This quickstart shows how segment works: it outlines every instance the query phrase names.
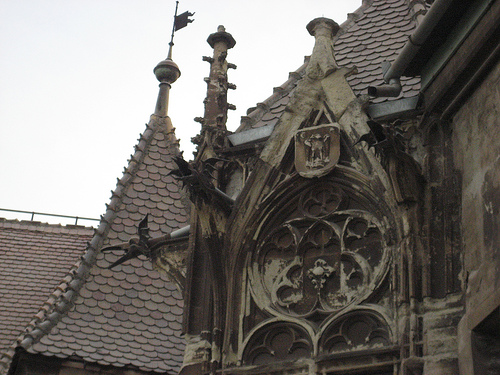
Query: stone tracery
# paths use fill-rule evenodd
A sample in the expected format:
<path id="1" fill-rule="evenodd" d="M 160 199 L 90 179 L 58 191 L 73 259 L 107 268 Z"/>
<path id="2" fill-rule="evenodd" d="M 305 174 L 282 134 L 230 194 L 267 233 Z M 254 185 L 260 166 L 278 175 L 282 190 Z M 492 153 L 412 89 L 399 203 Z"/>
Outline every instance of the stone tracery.
<path id="1" fill-rule="evenodd" d="M 252 287 L 255 295 L 266 294 L 268 303 L 261 303 L 266 299 L 260 298 L 261 306 L 275 313 L 299 317 L 308 317 L 315 313 L 328 314 L 339 311 L 352 303 L 361 302 L 374 289 L 386 270 L 387 246 L 384 237 L 383 228 L 378 219 L 356 202 L 356 198 L 352 197 L 335 184 L 329 183 L 311 185 L 296 197 L 298 209 L 289 214 L 289 218 L 268 233 L 258 247 L 252 274 Z"/>
<path id="2" fill-rule="evenodd" d="M 361 311 L 356 311 L 342 317 L 331 324 L 324 333 L 320 343 L 320 347 L 323 354 L 347 351 L 354 349 L 362 349 L 386 346 L 390 345 L 390 333 L 387 327 L 377 315 L 371 312 Z"/>
<path id="3" fill-rule="evenodd" d="M 279 353 L 273 346 L 273 338 L 281 332 L 283 338 L 288 337 L 288 353 L 294 352 L 293 346 L 302 343 L 302 359 L 313 355 L 330 354 L 349 349 L 358 349 L 392 345 L 387 321 L 364 304 L 379 289 L 388 272 L 391 240 L 386 218 L 380 216 L 380 207 L 374 207 L 372 199 L 360 194 L 358 189 L 337 179 L 329 178 L 309 183 L 290 197 L 282 198 L 286 205 L 274 203 L 274 207 L 279 207 L 279 212 L 269 220 L 272 228 L 261 234 L 249 266 L 249 288 L 257 307 L 279 321 L 250 334 L 243 357 L 245 364 L 261 364 L 271 361 L 292 359 L 287 355 L 280 357 L 272 353 Z M 310 337 L 307 332 L 312 329 L 315 333 Z M 312 342 L 310 349 L 304 342 Z"/>
<path id="4" fill-rule="evenodd" d="M 313 350 L 313 345 L 311 339 L 305 330 L 298 325 L 282 323 L 274 323 L 261 329 L 253 336 L 248 348 L 243 357 L 246 364 L 258 365 L 280 361 L 294 360 L 300 358 L 307 358 L 311 357 Z"/>

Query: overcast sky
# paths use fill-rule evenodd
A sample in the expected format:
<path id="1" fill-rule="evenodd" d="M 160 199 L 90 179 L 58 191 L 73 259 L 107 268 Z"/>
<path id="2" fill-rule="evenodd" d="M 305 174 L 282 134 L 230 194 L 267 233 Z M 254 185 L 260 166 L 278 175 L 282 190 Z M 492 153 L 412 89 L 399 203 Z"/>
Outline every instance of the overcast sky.
<path id="1" fill-rule="evenodd" d="M 97 218 L 102 214 L 138 138 L 154 109 L 158 92 L 158 83 L 152 72 L 157 63 L 166 57 L 175 6 L 175 0 L 0 0 L 0 208 Z M 229 70 L 229 81 L 237 85 L 237 90 L 230 90 L 228 99 L 238 110 L 229 112 L 228 129 L 235 130 L 247 109 L 271 96 L 273 88 L 288 80 L 288 73 L 297 69 L 312 51 L 314 40 L 304 27 L 315 17 L 329 17 L 340 24 L 361 5 L 361 0 L 255 0 L 251 1 L 223 0 L 184 0 L 179 3 L 179 14 L 187 10 L 195 13 L 195 22 L 175 34 L 173 58 L 180 68 L 182 75 L 172 86 L 169 112 L 186 158 L 192 159 L 190 140 L 201 128 L 193 119 L 203 115 L 203 100 L 206 94 L 206 85 L 202 78 L 208 76 L 209 64 L 202 61 L 202 56 L 212 56 L 212 50 L 205 39 L 221 25 L 236 39 L 236 46 L 229 52 L 228 61 L 237 65 L 237 70 Z M 0 211 L 0 217 L 30 219 L 29 215 L 11 214 Z M 39 216 L 36 220 L 55 223 L 68 221 Z"/>

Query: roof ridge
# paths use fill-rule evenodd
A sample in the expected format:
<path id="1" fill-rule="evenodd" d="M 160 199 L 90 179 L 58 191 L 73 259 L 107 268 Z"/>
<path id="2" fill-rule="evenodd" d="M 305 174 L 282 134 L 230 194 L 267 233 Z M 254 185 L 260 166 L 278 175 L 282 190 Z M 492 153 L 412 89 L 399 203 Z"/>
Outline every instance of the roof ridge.
<path id="1" fill-rule="evenodd" d="M 364 15 L 364 11 L 370 7 L 375 0 L 362 0 L 362 5 L 358 7 L 355 11 L 347 14 L 347 18 L 340 26 L 339 30 L 333 39 L 333 44 L 335 44 L 336 40 L 342 35 L 349 30 L 349 28 L 353 26 L 357 20 L 358 20 Z"/>
<path id="2" fill-rule="evenodd" d="M 238 132 L 246 129 L 261 119 L 262 117 L 269 109 L 273 104 L 283 97 L 283 93 L 287 93 L 287 90 L 292 89 L 299 80 L 301 79 L 309 61 L 309 56 L 306 56 L 302 65 L 296 70 L 289 73 L 289 78 L 282 85 L 278 86 L 273 89 L 273 94 L 262 102 L 257 103 L 257 107 L 250 107 L 248 110 L 247 116 L 242 116 L 240 127 L 234 132 Z"/>
<path id="3" fill-rule="evenodd" d="M 60 293 L 57 299 L 52 300 L 51 314 L 45 314 L 41 320 L 34 323 L 33 329 L 25 334 L 20 345 L 26 350 L 35 344 L 53 328 L 71 308 L 88 277 L 91 269 L 96 262 L 99 251 L 111 227 L 112 222 L 116 217 L 124 196 L 132 181 L 135 173 L 139 171 L 140 166 L 147 154 L 147 149 L 157 131 L 161 131 L 165 134 L 174 136 L 173 144 L 177 144 L 174 129 L 166 126 L 171 119 L 152 115 L 149 123 L 146 124 L 146 130 L 139 136 L 138 143 L 134 146 L 135 152 L 131 156 L 121 178 L 117 179 L 117 184 L 115 190 L 111 192 L 111 200 L 106 206 L 106 213 L 101 216 L 99 225 L 95 230 L 94 236 L 87 244 L 87 248 L 84 254 L 68 274 L 71 278 L 64 289 Z M 60 286 L 65 284 L 65 278 Z"/>
<path id="4" fill-rule="evenodd" d="M 58 229 L 60 233 L 75 234 L 84 234 L 82 235 L 91 234 L 96 228 L 79 225 L 71 224 L 61 225 L 63 224 L 53 224 L 44 222 L 27 220 L 9 219 L 4 218 L 0 218 L 0 228 L 12 229 L 27 230 L 40 231 L 44 231 L 55 233 Z"/>

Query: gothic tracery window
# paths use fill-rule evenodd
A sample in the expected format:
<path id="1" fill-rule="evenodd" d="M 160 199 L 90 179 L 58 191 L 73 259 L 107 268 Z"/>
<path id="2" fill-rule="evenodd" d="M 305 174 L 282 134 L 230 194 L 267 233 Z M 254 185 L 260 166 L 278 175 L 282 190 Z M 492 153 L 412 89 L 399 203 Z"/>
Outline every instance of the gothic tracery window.
<path id="1" fill-rule="evenodd" d="M 259 237 L 249 268 L 249 284 L 251 295 L 257 307 L 275 319 L 288 321 L 275 325 L 261 325 L 246 344 L 244 360 L 248 365 L 290 359 L 295 355 L 307 358 L 313 355 L 333 353 L 340 351 L 391 345 L 391 335 L 384 319 L 363 306 L 378 289 L 388 274 L 391 242 L 388 222 L 370 200 L 363 196 L 356 187 L 341 183 L 333 179 L 316 180 L 285 199 L 286 204 L 279 207 L 275 216 L 270 215 L 268 228 Z M 274 347 L 277 337 L 287 338 L 279 349 Z M 299 329 L 300 324 L 308 329 Z M 315 334 L 306 334 L 312 330 Z"/>

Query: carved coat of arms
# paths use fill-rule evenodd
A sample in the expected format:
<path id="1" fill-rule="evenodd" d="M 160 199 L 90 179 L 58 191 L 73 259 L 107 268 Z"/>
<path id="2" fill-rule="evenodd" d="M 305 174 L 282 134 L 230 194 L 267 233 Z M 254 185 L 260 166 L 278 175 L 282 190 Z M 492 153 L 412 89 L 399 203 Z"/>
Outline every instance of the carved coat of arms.
<path id="1" fill-rule="evenodd" d="M 338 125 L 334 124 L 327 124 L 299 130 L 295 136 L 295 165 L 296 169 L 301 176 L 307 178 L 320 177 L 329 173 L 335 166 L 338 162 L 340 154 L 340 133 Z"/>

